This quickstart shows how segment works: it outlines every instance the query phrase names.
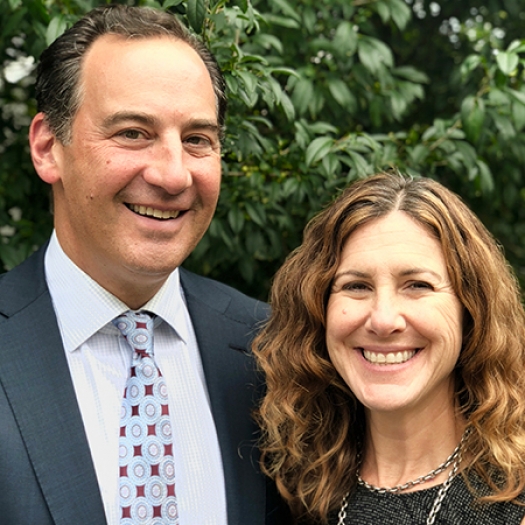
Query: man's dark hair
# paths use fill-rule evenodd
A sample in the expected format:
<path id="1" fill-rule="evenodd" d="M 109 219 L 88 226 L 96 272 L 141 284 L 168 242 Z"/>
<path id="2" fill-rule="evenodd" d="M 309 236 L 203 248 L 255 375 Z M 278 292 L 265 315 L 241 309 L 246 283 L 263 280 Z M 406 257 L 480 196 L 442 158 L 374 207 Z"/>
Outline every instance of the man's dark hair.
<path id="1" fill-rule="evenodd" d="M 146 7 L 132 7 L 120 5 L 112 5 L 93 9 L 56 40 L 42 53 L 37 70 L 36 90 L 37 110 L 43 112 L 51 129 L 59 141 L 67 145 L 71 140 L 72 122 L 81 103 L 80 75 L 83 58 L 90 47 L 98 37 L 108 34 L 113 34 L 135 39 L 162 36 L 169 36 L 187 43 L 202 59 L 210 75 L 217 102 L 217 116 L 220 129 L 224 127 L 226 107 L 225 82 L 214 56 L 198 38 L 190 33 L 186 27 L 170 13 Z"/>

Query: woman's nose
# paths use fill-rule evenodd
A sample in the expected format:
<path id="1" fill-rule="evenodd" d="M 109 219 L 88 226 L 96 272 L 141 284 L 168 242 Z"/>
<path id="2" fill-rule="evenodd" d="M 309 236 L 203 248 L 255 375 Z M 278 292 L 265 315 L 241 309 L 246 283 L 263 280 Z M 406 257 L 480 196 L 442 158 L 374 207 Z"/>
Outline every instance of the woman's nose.
<path id="1" fill-rule="evenodd" d="M 381 337 L 387 337 L 393 333 L 403 331 L 406 327 L 406 321 L 402 309 L 402 303 L 393 292 L 379 292 L 371 303 L 371 307 L 365 324 L 365 328 L 370 331 Z"/>

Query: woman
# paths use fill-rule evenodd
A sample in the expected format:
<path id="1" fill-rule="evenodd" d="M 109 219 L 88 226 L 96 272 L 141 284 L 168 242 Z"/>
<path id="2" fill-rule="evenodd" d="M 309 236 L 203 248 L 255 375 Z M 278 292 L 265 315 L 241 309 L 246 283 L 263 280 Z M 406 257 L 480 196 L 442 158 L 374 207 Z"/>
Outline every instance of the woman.
<path id="1" fill-rule="evenodd" d="M 431 179 L 410 179 L 394 174 L 380 174 L 353 184 L 328 208 L 311 221 L 305 231 L 303 244 L 290 256 L 276 276 L 271 292 L 272 317 L 254 342 L 254 350 L 267 382 L 267 393 L 257 414 L 263 429 L 263 468 L 278 484 L 298 523 L 399 525 L 404 524 L 525 524 L 525 507 L 520 504 L 525 487 L 525 318 L 517 282 L 493 238 L 459 198 Z"/>

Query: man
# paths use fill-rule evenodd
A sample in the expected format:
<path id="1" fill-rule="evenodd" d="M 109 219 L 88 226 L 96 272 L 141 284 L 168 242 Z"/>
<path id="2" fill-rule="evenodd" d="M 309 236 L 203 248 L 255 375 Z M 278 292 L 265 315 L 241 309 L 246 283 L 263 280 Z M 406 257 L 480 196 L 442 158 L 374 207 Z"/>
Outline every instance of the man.
<path id="1" fill-rule="evenodd" d="M 225 111 L 224 82 L 212 55 L 169 14 L 150 9 L 115 6 L 96 8 L 50 46 L 41 56 L 36 87 L 38 111 L 30 127 L 31 155 L 38 175 L 52 186 L 55 230 L 49 244 L 0 280 L 0 521 L 7 525 L 109 524 L 256 525 L 287 523 L 272 486 L 258 472 L 254 440 L 256 433 L 251 417 L 258 378 L 247 350 L 257 323 L 266 316 L 264 306 L 223 285 L 191 274 L 178 268 L 207 230 L 216 206 L 220 184 L 220 137 Z M 143 444 L 129 446 L 141 473 L 147 472 L 158 481 L 150 492 L 160 498 L 156 505 L 147 500 L 135 516 L 122 501 L 133 485 L 132 499 L 148 500 L 149 480 L 129 481 L 130 469 L 122 440 L 130 437 L 121 420 L 130 385 L 138 374 L 135 364 L 144 354 L 167 389 L 168 442 L 162 446 L 175 484 L 168 487 L 158 480 L 164 463 L 152 459 L 143 469 Z M 143 354 L 120 329 L 128 321 L 122 315 L 144 315 L 154 327 L 153 351 Z M 175 502 L 164 522 L 162 491 L 167 490 Z M 157 439 L 156 425 L 145 426 L 147 439 Z"/>

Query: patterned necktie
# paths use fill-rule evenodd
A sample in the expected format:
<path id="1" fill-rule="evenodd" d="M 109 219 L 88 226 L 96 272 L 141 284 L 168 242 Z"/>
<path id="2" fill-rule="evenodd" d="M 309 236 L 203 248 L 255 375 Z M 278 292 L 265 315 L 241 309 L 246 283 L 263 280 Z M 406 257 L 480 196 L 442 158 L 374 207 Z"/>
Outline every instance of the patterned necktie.
<path id="1" fill-rule="evenodd" d="M 126 384 L 122 408 L 119 449 L 120 459 L 120 481 L 121 525 L 179 525 L 175 490 L 175 476 L 172 446 L 171 426 L 169 417 L 167 388 L 164 379 L 153 358 L 153 319 L 150 313 L 128 311 L 113 321 L 133 350 L 133 357 L 130 376 Z"/>

